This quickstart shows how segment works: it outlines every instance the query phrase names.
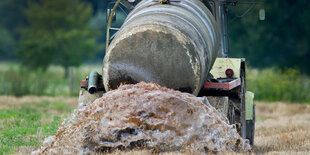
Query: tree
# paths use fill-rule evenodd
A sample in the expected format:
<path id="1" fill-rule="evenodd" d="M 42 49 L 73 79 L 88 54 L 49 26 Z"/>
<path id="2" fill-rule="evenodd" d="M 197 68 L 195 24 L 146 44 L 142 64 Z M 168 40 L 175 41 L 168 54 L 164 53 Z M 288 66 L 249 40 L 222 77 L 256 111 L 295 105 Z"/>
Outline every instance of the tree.
<path id="1" fill-rule="evenodd" d="M 13 56 L 13 52 L 12 52 L 14 48 L 15 44 L 15 39 L 14 41 L 13 37 L 7 30 L 0 28 L 0 60 L 3 60 L 8 58 L 12 58 Z"/>
<path id="2" fill-rule="evenodd" d="M 22 0 L 1 0 L 0 3 L 0 60 L 3 60 L 14 59 L 14 52 L 16 49 L 16 43 L 19 37 L 19 35 L 18 30 L 26 25 L 27 25 L 26 19 L 22 11 L 26 6 L 27 2 L 28 1 Z"/>
<path id="3" fill-rule="evenodd" d="M 15 39 L 18 39 L 19 34 L 17 30 L 27 25 L 27 22 L 25 17 L 23 13 L 23 9 L 26 8 L 27 2 L 27 0 L 1 0 L 0 3 L 0 27 L 4 29 L 10 33 L 11 34 L 12 34 Z"/>
<path id="4" fill-rule="evenodd" d="M 63 66 L 67 70 L 69 66 L 78 66 L 86 59 L 94 55 L 97 50 L 96 41 L 96 36 L 98 35 L 98 31 L 93 29 L 89 26 L 89 21 L 92 16 L 92 9 L 91 5 L 85 2 L 81 2 L 78 0 L 39 0 L 28 3 L 29 8 L 24 11 L 26 18 L 30 25 L 21 30 L 21 37 L 17 54 L 22 60 L 24 65 L 33 68 L 41 68 L 46 69 L 49 65 L 54 64 Z"/>
<path id="5" fill-rule="evenodd" d="M 230 38 L 231 52 L 233 56 L 247 58 L 251 66 L 260 67 L 277 66 L 281 68 L 292 67 L 296 67 L 305 73 L 310 73 L 310 65 L 308 65 L 310 54 L 310 3 L 306 0 L 292 1 L 294 0 L 264 0 L 263 5 L 259 4 L 246 16 L 242 18 L 235 20 L 228 25 Z M 234 16 L 242 14 L 250 5 L 241 5 L 236 7 L 232 7 L 230 13 L 230 18 L 234 18 Z M 258 11 L 261 7 L 266 9 L 266 21 L 258 21 Z M 261 2 L 260 0 L 255 2 Z"/>
<path id="6" fill-rule="evenodd" d="M 94 13 L 95 14 L 98 12 L 102 11 L 106 11 L 107 4 L 113 0 L 83 0 L 83 1 L 91 3 L 93 7 Z"/>

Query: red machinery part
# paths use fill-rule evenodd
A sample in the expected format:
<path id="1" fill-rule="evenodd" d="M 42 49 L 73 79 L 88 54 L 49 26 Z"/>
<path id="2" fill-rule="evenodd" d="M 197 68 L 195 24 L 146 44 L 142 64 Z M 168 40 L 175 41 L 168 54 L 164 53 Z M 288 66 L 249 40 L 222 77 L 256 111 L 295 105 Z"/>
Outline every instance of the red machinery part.
<path id="1" fill-rule="evenodd" d="M 227 69 L 225 72 L 225 73 L 228 78 L 232 78 L 234 74 L 234 71 L 231 69 Z"/>
<path id="2" fill-rule="evenodd" d="M 241 83 L 241 79 L 240 78 L 236 78 L 238 79 L 235 79 L 229 82 L 225 82 L 221 83 L 217 82 L 205 82 L 204 84 L 204 88 L 222 89 L 227 90 L 231 90 L 237 87 L 238 85 L 239 87 Z"/>

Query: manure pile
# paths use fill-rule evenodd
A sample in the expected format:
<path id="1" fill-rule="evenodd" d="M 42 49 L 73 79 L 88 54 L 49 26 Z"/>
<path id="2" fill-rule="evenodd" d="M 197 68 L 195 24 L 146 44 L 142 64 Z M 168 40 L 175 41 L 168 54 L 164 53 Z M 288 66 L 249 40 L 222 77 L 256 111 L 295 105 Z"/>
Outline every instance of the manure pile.
<path id="1" fill-rule="evenodd" d="M 116 150 L 149 149 L 158 152 L 182 151 L 187 150 L 197 152 L 239 152 L 243 153 L 247 152 L 251 152 L 251 148 L 247 141 L 242 139 L 237 132 L 234 126 L 228 124 L 228 119 L 210 105 L 206 99 L 193 96 L 193 95 L 173 90 L 150 83 L 141 83 L 134 85 L 124 85 L 113 91 L 107 93 L 92 103 L 75 110 L 71 117 L 63 122 L 55 135 L 46 139 L 40 149 L 32 153 L 35 154 L 80 154 L 112 152 Z"/>

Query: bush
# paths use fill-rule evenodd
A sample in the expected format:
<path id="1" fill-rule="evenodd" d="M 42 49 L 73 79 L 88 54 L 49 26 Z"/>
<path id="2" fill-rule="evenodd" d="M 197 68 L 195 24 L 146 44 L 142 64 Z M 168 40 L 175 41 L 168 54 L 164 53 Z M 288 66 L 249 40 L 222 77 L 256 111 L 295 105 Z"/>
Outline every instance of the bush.
<path id="1" fill-rule="evenodd" d="M 81 80 L 85 78 L 91 71 L 95 70 L 100 71 L 100 66 L 102 65 L 97 65 L 85 66 L 74 69 L 74 83 L 73 92 L 74 93 L 70 94 L 69 87 L 69 79 L 64 77 L 65 72 L 63 68 L 55 66 L 51 67 L 46 71 L 38 70 L 32 70 L 23 68 L 18 64 L 0 64 L 0 95 L 6 95 L 23 96 L 27 95 L 46 96 L 78 96 L 79 91 L 80 87 L 79 85 Z"/>
<path id="2" fill-rule="evenodd" d="M 297 69 L 287 69 L 283 70 L 273 69 L 265 69 L 260 71 L 255 69 L 250 69 L 247 73 L 247 89 L 254 92 L 256 100 L 273 101 L 278 101 L 301 102 L 309 102 L 310 100 L 309 91 L 310 93 L 310 81 L 308 77 L 302 75 Z"/>
<path id="3" fill-rule="evenodd" d="M 95 65 L 86 65 L 74 69 L 74 86 L 72 95 L 69 91 L 69 79 L 65 79 L 64 76 L 65 72 L 63 68 L 55 66 L 51 67 L 46 71 L 24 69 L 18 64 L 0 64 L 0 95 L 7 95 L 22 96 L 26 95 L 47 96 L 78 96 L 80 88 L 80 81 L 86 77 L 91 71 L 97 71 L 101 74 L 101 64 Z M 294 69 L 279 70 L 277 69 L 266 69 L 262 70 L 252 69 L 247 69 L 247 90 L 254 92 L 256 100 L 271 101 L 307 102 L 310 103 L 310 78 L 302 75 L 298 70 Z"/>

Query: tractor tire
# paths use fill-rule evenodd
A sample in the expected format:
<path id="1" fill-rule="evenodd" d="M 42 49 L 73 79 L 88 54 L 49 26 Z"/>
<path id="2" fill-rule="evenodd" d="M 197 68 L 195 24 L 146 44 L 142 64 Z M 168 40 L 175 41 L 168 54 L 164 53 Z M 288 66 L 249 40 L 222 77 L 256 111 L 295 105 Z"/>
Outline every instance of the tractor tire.
<path id="1" fill-rule="evenodd" d="M 247 120 L 246 123 L 246 140 L 247 138 L 250 142 L 250 145 L 253 146 L 254 144 L 255 127 L 255 103 L 253 106 L 253 119 L 251 120 Z"/>

